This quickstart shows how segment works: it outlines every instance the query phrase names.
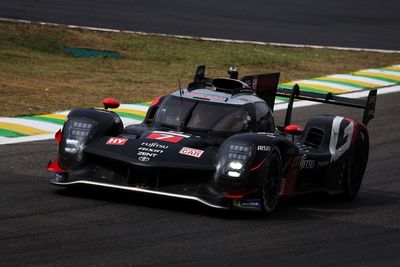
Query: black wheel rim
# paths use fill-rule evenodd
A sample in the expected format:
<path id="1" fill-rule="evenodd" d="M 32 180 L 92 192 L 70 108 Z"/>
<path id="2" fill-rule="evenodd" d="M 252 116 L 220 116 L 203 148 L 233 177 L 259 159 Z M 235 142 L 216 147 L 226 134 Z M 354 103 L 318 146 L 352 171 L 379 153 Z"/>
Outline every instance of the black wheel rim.
<path id="1" fill-rule="evenodd" d="M 275 206 L 277 201 L 280 187 L 280 159 L 278 154 L 277 153 L 273 153 L 270 158 L 269 160 L 269 164 L 264 184 L 264 201 L 265 207 L 268 211 L 272 210 Z"/>
<path id="2" fill-rule="evenodd" d="M 358 140 L 355 146 L 353 154 L 353 158 L 351 162 L 350 171 L 349 176 L 350 174 L 349 181 L 350 191 L 352 194 L 356 194 L 359 191 L 364 173 L 366 167 L 367 159 L 367 152 L 363 142 L 362 139 L 358 139 Z"/>

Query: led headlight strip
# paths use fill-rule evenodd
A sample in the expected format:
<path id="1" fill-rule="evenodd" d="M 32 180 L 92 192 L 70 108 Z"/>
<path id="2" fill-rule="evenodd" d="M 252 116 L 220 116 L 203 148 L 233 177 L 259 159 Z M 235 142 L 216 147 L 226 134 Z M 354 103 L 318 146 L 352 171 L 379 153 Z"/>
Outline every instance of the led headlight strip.
<path id="1" fill-rule="evenodd" d="M 237 178 L 241 176 L 242 171 L 251 155 L 251 147 L 250 145 L 240 144 L 230 144 L 228 148 L 228 162 L 226 175 L 230 177 Z"/>
<path id="2" fill-rule="evenodd" d="M 73 154 L 76 153 L 81 150 L 82 144 L 84 140 L 86 140 L 94 126 L 94 123 L 86 121 L 75 120 L 71 120 L 69 125 L 68 128 L 68 134 L 66 138 L 64 150 L 65 152 Z"/>

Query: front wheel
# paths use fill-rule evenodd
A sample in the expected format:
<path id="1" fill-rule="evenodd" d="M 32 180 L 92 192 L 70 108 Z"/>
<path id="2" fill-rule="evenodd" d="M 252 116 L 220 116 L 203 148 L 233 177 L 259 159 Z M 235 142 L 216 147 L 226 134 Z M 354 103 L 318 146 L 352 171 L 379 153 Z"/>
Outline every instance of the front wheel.
<path id="1" fill-rule="evenodd" d="M 276 147 L 274 147 L 269 154 L 266 160 L 266 163 L 261 172 L 261 174 L 263 177 L 262 193 L 263 207 L 265 212 L 269 213 L 273 211 L 278 201 L 281 184 L 282 164 L 280 150 Z"/>

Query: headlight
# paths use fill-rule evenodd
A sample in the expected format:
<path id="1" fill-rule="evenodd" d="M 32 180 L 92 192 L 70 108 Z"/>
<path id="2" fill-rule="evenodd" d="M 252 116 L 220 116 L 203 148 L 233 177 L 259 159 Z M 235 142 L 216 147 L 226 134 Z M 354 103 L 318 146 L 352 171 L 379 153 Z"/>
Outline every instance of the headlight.
<path id="1" fill-rule="evenodd" d="M 228 171 L 227 174 L 228 176 L 236 178 L 240 176 L 242 174 L 240 172 L 236 171 Z"/>
<path id="2" fill-rule="evenodd" d="M 71 133 L 72 135 L 77 136 L 87 137 L 89 135 L 91 128 L 92 130 L 93 124 L 91 123 L 77 121 L 73 121 L 71 124 L 71 129 L 70 127 Z"/>
<path id="3" fill-rule="evenodd" d="M 229 152 L 228 156 L 230 159 L 237 160 L 241 160 L 245 161 L 248 159 L 250 150 L 250 146 L 246 145 L 237 145 L 231 144 L 229 147 Z"/>
<path id="4" fill-rule="evenodd" d="M 234 170 L 241 170 L 243 166 L 243 164 L 241 162 L 233 161 L 229 163 L 229 167 Z"/>
<path id="5" fill-rule="evenodd" d="M 66 132 L 64 147 L 64 152 L 71 154 L 76 154 L 82 151 L 83 146 L 87 141 L 95 126 L 96 122 L 86 119 L 73 119 L 68 121 L 68 125 L 67 123 L 66 128 L 65 134 Z M 80 156 L 77 156 L 79 161 L 81 159 Z"/>
<path id="6" fill-rule="evenodd" d="M 245 172 L 247 168 L 248 163 L 250 160 L 253 154 L 251 145 L 240 143 L 233 143 L 233 141 L 224 145 L 220 152 L 220 174 L 234 178 L 238 178 L 242 176 Z"/>

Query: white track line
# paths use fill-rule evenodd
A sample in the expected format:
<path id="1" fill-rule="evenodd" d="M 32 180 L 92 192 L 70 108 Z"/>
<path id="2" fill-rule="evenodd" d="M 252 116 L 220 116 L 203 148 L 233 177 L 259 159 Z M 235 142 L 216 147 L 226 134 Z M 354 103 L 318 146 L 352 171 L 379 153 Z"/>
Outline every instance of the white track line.
<path id="1" fill-rule="evenodd" d="M 202 37 L 179 35 L 168 34 L 154 33 L 149 33 L 137 31 L 129 31 L 119 30 L 107 28 L 102 28 L 82 26 L 74 25 L 67 25 L 54 23 L 50 23 L 37 21 L 38 22 L 33 21 L 13 19 L 7 18 L 0 18 L 0 21 L 5 21 L 23 23 L 37 23 L 41 25 L 61 26 L 65 26 L 69 28 L 78 29 L 82 29 L 95 31 L 112 32 L 117 32 L 134 34 L 167 37 L 171 37 L 180 39 L 199 40 L 213 42 L 235 43 L 240 44 L 248 44 L 261 45 L 283 47 L 301 48 L 324 49 L 328 49 L 350 51 L 359 51 L 385 53 L 400 53 L 400 50 L 373 49 L 363 48 L 339 47 L 335 46 L 306 45 L 298 44 L 292 44 L 272 42 L 265 42 L 255 41 L 239 40 L 216 38 Z"/>
<path id="2" fill-rule="evenodd" d="M 385 74 L 393 76 L 400 77 L 400 72 L 386 70 L 374 69 L 365 69 L 367 70 L 362 70 L 360 71 L 367 72 L 381 74 Z"/>
<path id="3" fill-rule="evenodd" d="M 125 127 L 126 126 L 134 124 L 138 124 L 142 122 L 141 120 L 137 120 L 123 117 L 120 117 Z"/>
<path id="4" fill-rule="evenodd" d="M 0 117 L 0 122 L 4 122 L 16 124 L 24 126 L 26 126 L 38 129 L 43 131 L 54 132 L 58 131 L 62 126 L 56 124 L 34 120 L 20 118 L 16 118 Z"/>

